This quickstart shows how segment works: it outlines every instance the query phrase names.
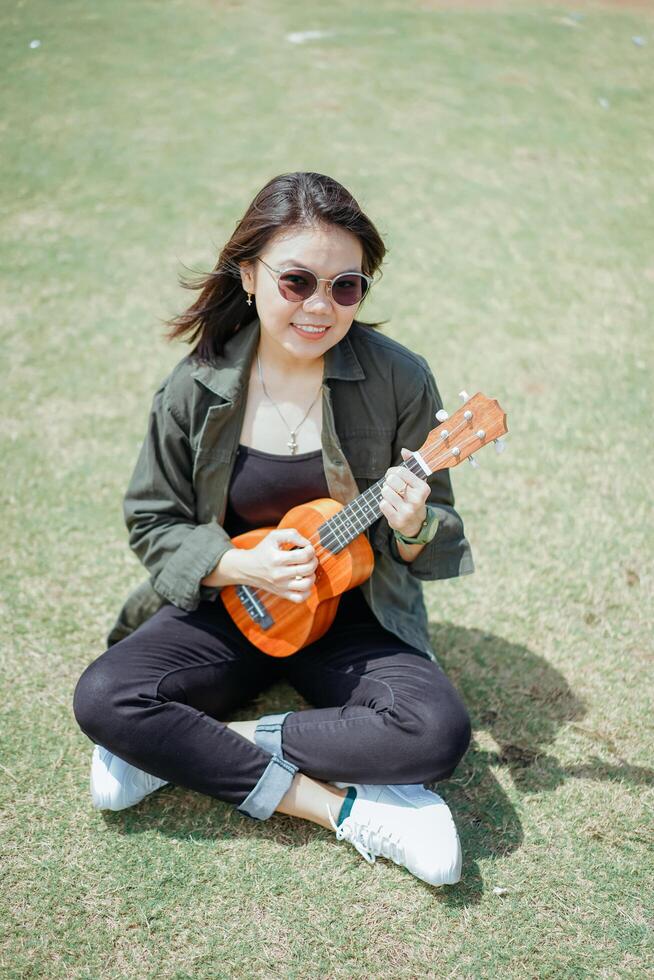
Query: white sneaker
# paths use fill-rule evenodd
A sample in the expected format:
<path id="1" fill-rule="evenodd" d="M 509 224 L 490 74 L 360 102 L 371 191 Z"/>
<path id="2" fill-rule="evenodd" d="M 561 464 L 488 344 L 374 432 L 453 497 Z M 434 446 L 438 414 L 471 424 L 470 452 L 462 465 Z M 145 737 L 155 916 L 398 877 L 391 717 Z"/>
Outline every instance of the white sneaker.
<path id="1" fill-rule="evenodd" d="M 93 752 L 90 777 L 90 788 L 93 806 L 98 809 L 121 810 L 136 804 L 148 795 L 168 782 L 145 772 L 124 761 L 105 748 L 96 744 Z"/>
<path id="2" fill-rule="evenodd" d="M 417 877 L 431 885 L 454 884 L 460 880 L 462 859 L 459 837 L 448 806 L 438 795 L 418 784 L 377 785 L 363 784 L 332 783 L 341 788 L 352 785 L 357 794 L 349 814 L 337 826 L 328 807 L 329 818 L 338 839 L 348 840 L 370 864 L 374 863 L 377 856 L 385 857 L 406 868 Z"/>

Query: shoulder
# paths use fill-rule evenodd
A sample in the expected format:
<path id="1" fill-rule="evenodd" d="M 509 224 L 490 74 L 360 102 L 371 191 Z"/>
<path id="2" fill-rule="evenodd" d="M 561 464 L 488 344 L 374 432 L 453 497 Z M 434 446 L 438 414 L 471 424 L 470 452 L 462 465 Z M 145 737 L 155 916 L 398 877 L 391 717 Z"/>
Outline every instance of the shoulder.
<path id="1" fill-rule="evenodd" d="M 380 333 L 375 329 L 354 322 L 348 333 L 355 351 L 368 378 L 381 381 L 387 385 L 390 380 L 396 392 L 414 389 L 418 380 L 426 386 L 430 386 L 433 381 L 432 371 L 426 358 L 395 339 Z"/>
<path id="2" fill-rule="evenodd" d="M 198 370 L 199 363 L 195 357 L 187 355 L 180 359 L 177 363 L 160 382 L 153 396 L 153 404 L 162 410 L 170 413 L 177 422 L 188 430 L 194 415 L 198 407 L 198 400 L 202 395 L 202 388 L 198 386 L 194 378 L 194 373 Z"/>
<path id="3" fill-rule="evenodd" d="M 354 322 L 348 334 L 357 353 L 365 367 L 365 363 L 383 364 L 386 368 L 390 367 L 399 372 L 419 372 L 431 373 L 427 360 L 422 356 L 395 339 L 380 333 L 375 329 Z"/>

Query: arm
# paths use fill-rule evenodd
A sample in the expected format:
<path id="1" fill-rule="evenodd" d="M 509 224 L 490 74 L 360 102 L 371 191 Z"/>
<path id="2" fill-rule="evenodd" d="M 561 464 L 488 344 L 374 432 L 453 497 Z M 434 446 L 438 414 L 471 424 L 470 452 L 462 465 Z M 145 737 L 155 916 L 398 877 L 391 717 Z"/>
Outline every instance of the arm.
<path id="1" fill-rule="evenodd" d="M 386 520 L 382 519 L 377 539 L 395 561 L 407 565 L 411 574 L 422 580 L 432 580 L 473 573 L 474 567 L 470 546 L 464 535 L 463 522 L 454 507 L 454 498 L 449 471 L 445 468 L 427 478 L 431 489 L 426 502 L 427 509 L 435 512 L 440 520 L 436 537 L 426 545 L 407 545 L 397 542 Z M 417 450 L 424 442 L 429 432 L 438 424 L 434 415 L 443 405 L 434 379 L 426 359 L 419 357 L 425 369 L 416 379 L 410 396 L 399 409 L 397 426 L 392 449 L 392 465 L 401 465 L 403 461 L 401 449 Z"/>
<path id="2" fill-rule="evenodd" d="M 173 410 L 167 398 L 166 379 L 154 395 L 146 434 L 123 501 L 124 518 L 128 529 L 130 546 L 150 574 L 152 586 L 162 596 L 181 608 L 190 611 L 197 607 L 202 597 L 201 580 L 215 567 L 226 552 L 234 547 L 228 534 L 217 521 L 198 525 L 195 514 L 195 496 L 192 479 L 193 457 L 186 425 Z"/>

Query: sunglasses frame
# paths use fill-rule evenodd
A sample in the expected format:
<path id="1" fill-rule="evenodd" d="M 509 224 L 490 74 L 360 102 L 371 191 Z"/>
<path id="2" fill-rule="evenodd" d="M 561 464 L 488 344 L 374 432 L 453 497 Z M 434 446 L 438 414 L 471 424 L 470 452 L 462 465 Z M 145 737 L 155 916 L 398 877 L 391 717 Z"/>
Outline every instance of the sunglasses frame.
<path id="1" fill-rule="evenodd" d="M 371 277 L 361 272 L 341 273 L 332 279 L 317 276 L 312 270 L 299 266 L 292 266 L 287 269 L 279 270 L 271 266 L 258 256 L 257 260 L 261 262 L 270 272 L 276 274 L 275 280 L 277 284 L 280 295 L 288 302 L 305 302 L 318 291 L 320 282 L 325 281 L 328 285 L 328 294 L 338 306 L 348 308 L 356 306 L 362 302 L 367 296 L 371 288 L 375 281 L 374 277 Z M 293 271 L 296 271 L 308 273 L 316 279 L 316 289 L 304 300 L 289 300 L 283 296 L 279 284 L 279 280 L 283 274 Z M 342 277 L 349 276 L 356 275 L 364 279 L 368 284 L 366 291 L 358 302 L 353 304 L 341 304 L 333 297 L 332 290 L 332 286 L 335 281 Z"/>

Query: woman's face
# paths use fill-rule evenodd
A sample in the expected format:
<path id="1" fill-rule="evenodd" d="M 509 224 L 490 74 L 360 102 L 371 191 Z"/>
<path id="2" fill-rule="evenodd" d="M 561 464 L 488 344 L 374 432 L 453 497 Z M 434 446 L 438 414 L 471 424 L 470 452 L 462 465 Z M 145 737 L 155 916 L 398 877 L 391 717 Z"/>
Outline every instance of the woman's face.
<path id="1" fill-rule="evenodd" d="M 241 264 L 241 276 L 244 289 L 255 295 L 257 312 L 261 324 L 262 340 L 279 345 L 289 355 L 300 360 L 309 361 L 322 357 L 327 350 L 339 342 L 348 331 L 357 313 L 358 305 L 341 306 L 329 296 L 327 282 L 320 282 L 315 293 L 303 302 L 290 302 L 282 297 L 277 287 L 276 276 L 259 261 Z M 332 224 L 284 230 L 270 240 L 261 254 L 261 258 L 270 266 L 278 270 L 301 267 L 314 272 L 316 276 L 331 279 L 343 272 L 362 272 L 363 249 L 359 239 L 348 231 Z M 310 334 L 301 332 L 301 325 L 326 328 L 323 332 Z"/>

